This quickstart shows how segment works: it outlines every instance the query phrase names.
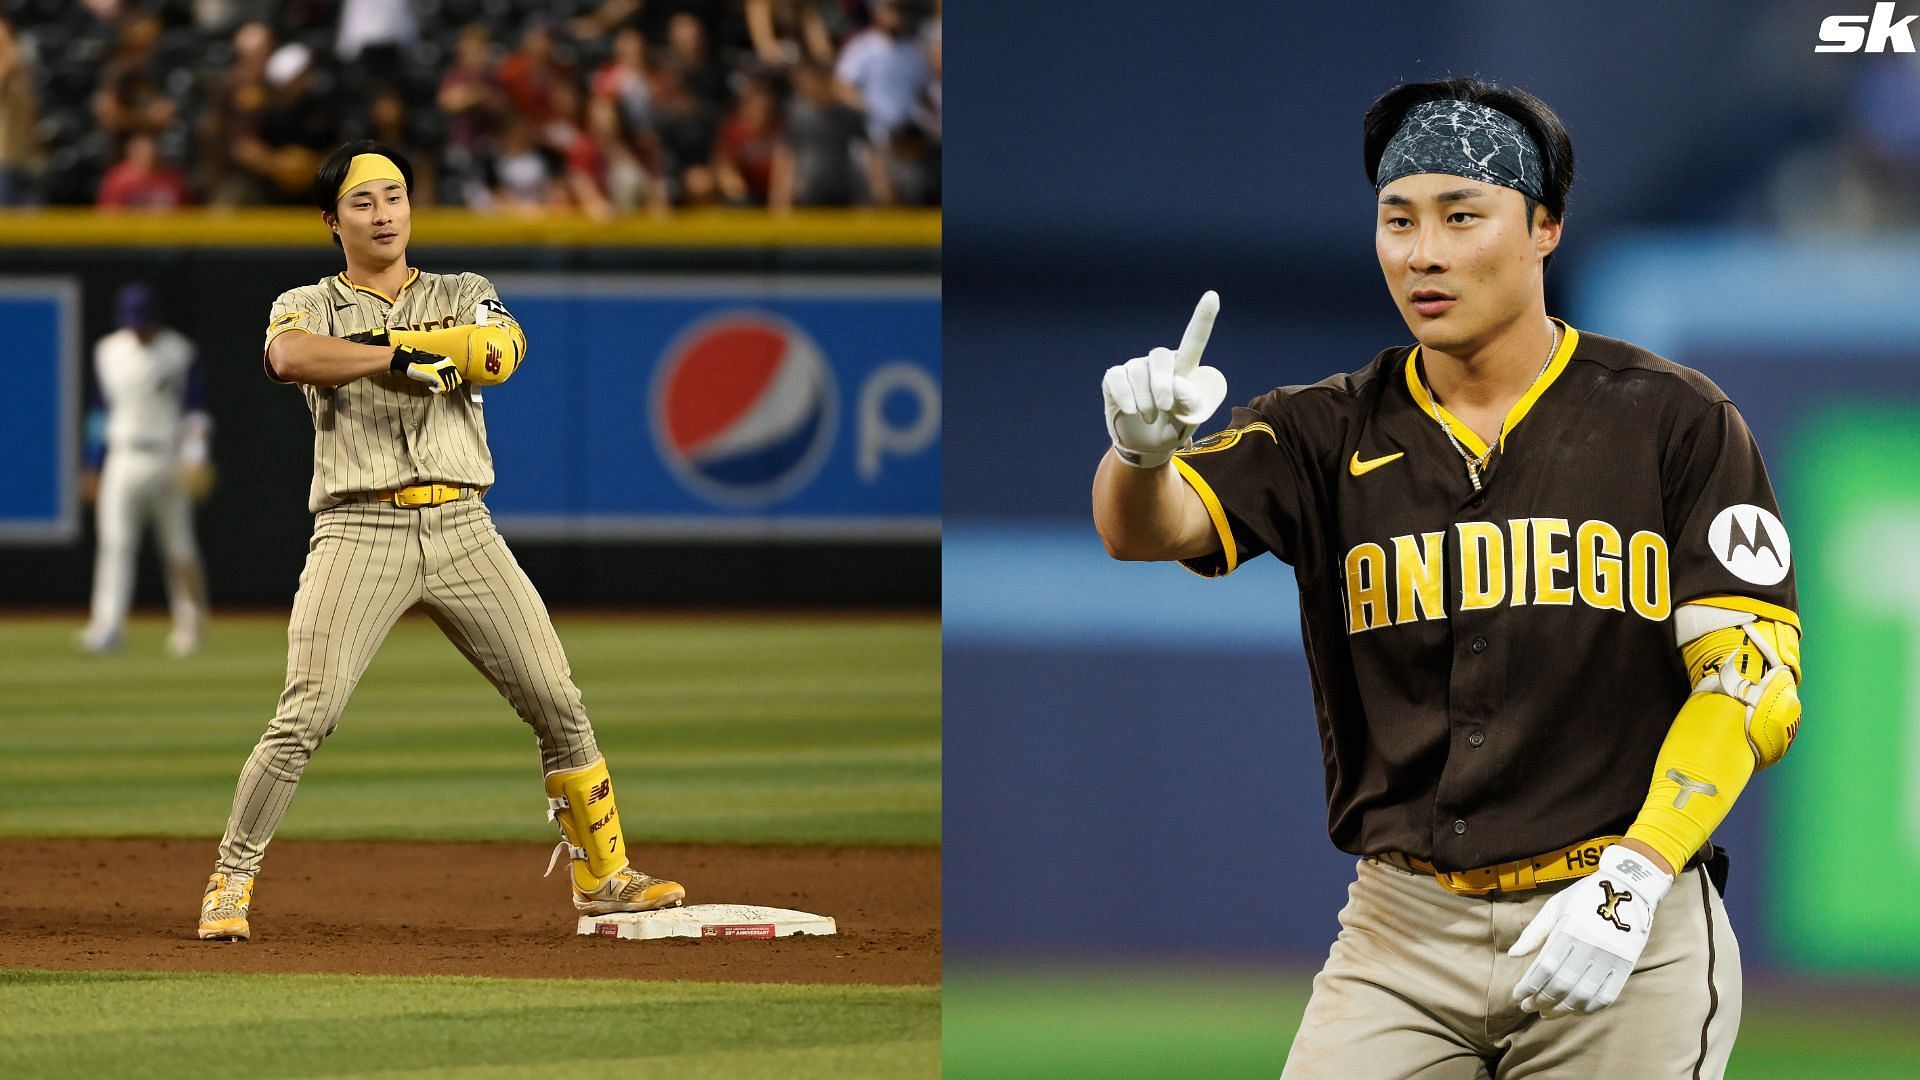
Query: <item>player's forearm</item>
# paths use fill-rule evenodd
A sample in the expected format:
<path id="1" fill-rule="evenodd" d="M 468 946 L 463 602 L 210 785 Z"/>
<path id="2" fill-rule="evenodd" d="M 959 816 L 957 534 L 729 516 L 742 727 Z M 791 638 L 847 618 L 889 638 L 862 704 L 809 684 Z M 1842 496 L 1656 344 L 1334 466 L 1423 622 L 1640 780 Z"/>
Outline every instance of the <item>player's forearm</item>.
<path id="1" fill-rule="evenodd" d="M 278 377 L 287 381 L 323 387 L 336 387 L 367 376 L 390 371 L 394 353 L 390 346 L 368 345 L 333 337 L 296 331 L 280 334 L 269 346 L 268 357 Z"/>
<path id="2" fill-rule="evenodd" d="M 1097 468 L 1093 491 L 1093 512 L 1096 526 L 1112 558 L 1134 561 L 1151 561 L 1197 558 L 1219 550 L 1219 539 L 1201 501 L 1171 463 L 1152 469 L 1137 468 L 1120 461 L 1110 449 Z"/>

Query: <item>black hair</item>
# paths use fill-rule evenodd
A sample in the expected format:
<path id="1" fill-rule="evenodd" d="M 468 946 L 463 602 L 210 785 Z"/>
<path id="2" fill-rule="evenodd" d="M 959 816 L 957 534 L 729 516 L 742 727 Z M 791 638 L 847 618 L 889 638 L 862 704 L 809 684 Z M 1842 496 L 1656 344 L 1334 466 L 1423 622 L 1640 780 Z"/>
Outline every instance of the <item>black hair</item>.
<path id="1" fill-rule="evenodd" d="M 1540 152 L 1542 164 L 1542 195 L 1538 200 L 1525 195 L 1527 229 L 1531 232 L 1534 206 L 1544 206 L 1551 221 L 1562 221 L 1574 175 L 1574 156 L 1570 138 L 1560 118 L 1543 102 L 1525 91 L 1470 77 L 1454 77 L 1439 80 L 1404 83 L 1386 92 L 1372 103 L 1363 119 L 1363 153 L 1368 182 L 1375 185 L 1381 156 L 1411 109 L 1431 101 L 1454 100 L 1473 102 L 1497 111 L 1520 123 Z"/>
<path id="2" fill-rule="evenodd" d="M 350 169 L 353 158 L 361 154 L 380 154 L 393 161 L 400 171 L 402 179 L 410 193 L 414 186 L 414 173 L 409 161 L 396 150 L 376 140 L 362 139 L 345 143 L 327 155 L 317 167 L 312 188 L 312 196 L 316 206 L 325 214 L 337 214 L 338 192 Z M 332 233 L 333 242 L 340 247 L 341 242 L 337 233 Z"/>

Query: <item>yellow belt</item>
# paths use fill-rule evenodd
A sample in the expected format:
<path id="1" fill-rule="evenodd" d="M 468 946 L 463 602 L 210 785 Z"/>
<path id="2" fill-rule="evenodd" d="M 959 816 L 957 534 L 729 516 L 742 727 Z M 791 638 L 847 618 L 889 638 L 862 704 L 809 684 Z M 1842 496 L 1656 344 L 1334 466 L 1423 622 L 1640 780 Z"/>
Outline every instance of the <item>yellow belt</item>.
<path id="1" fill-rule="evenodd" d="M 1432 875 L 1441 886 L 1456 894 L 1480 896 L 1495 892 L 1513 892 L 1529 890 L 1538 886 L 1581 878 L 1596 871 L 1602 849 L 1621 840 L 1621 836 L 1604 836 L 1583 841 L 1530 858 L 1464 871 L 1439 871 L 1430 862 L 1405 856 L 1398 857 L 1411 869 Z"/>
<path id="2" fill-rule="evenodd" d="M 363 502 L 389 502 L 396 507 L 407 508 L 431 507 L 470 497 L 478 492 L 477 488 L 452 486 L 435 483 L 413 485 L 395 489 L 351 493 L 343 497 L 346 501 Z"/>

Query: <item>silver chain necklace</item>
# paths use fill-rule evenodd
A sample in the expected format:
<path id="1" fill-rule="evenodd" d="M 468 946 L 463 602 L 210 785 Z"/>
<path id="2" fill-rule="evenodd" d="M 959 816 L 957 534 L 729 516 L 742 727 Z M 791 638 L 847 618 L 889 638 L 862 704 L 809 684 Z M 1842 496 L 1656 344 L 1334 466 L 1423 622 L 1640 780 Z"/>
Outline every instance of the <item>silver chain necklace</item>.
<path id="1" fill-rule="evenodd" d="M 1475 492 L 1481 491 L 1483 487 L 1481 471 L 1488 466 L 1504 434 L 1504 421 L 1500 434 L 1488 448 L 1487 453 L 1477 458 L 1471 454 L 1455 435 L 1450 424 L 1440 413 L 1438 397 L 1432 399 L 1435 406 L 1433 415 L 1449 441 L 1466 463 L 1466 471 Z M 1561 327 L 1555 323 L 1553 341 L 1546 359 L 1533 381 L 1535 385 L 1545 373 L 1558 350 L 1561 339 Z"/>

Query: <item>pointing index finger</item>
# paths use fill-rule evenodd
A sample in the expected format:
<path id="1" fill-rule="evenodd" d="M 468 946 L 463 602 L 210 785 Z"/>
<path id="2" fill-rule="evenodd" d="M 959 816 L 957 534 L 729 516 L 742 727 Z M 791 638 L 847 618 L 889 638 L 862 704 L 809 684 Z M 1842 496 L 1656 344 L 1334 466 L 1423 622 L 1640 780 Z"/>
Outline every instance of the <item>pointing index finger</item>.
<path id="1" fill-rule="evenodd" d="M 1208 342 L 1213 325 L 1219 309 L 1219 297 L 1216 291 L 1208 290 L 1201 298 L 1194 311 L 1177 351 L 1174 371 L 1174 375 L 1186 375 L 1198 366 L 1202 354 Z"/>

